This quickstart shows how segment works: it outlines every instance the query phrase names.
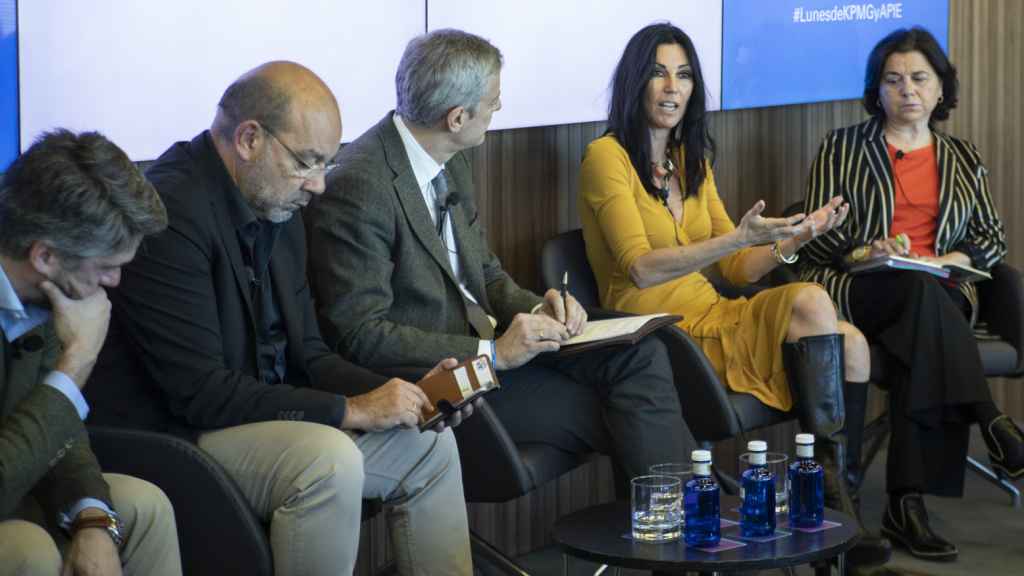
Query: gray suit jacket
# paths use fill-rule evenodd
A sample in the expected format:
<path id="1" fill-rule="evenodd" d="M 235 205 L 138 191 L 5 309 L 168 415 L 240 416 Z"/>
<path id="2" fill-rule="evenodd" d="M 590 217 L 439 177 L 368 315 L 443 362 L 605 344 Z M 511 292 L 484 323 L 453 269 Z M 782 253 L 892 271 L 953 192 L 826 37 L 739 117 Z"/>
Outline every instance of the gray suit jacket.
<path id="1" fill-rule="evenodd" d="M 466 319 L 465 306 L 444 247 L 433 224 L 390 112 L 383 120 L 341 151 L 338 168 L 327 178 L 327 191 L 306 210 L 310 237 L 309 271 L 317 302 L 321 331 L 329 345 L 355 362 L 372 368 L 401 365 L 429 366 L 446 357 L 466 358 L 476 355 L 478 342 Z M 541 300 L 536 294 L 520 288 L 502 268 L 499 260 L 488 248 L 474 198 L 471 169 L 467 158 L 459 152 L 446 163 L 452 193 L 458 194 L 459 201 L 450 211 L 466 285 L 483 308 L 498 321 L 499 333 L 519 312 L 527 312 Z"/>
<path id="2" fill-rule="evenodd" d="M 109 488 L 101 474 L 99 466 L 90 448 L 87 433 L 73 405 L 61 392 L 41 383 L 55 364 L 61 346 L 50 322 L 35 328 L 10 344 L 0 331 L 0 455 L 0 520 L 10 516 L 25 497 L 31 494 L 42 506 L 50 520 L 82 498 L 96 498 L 110 504 Z"/>

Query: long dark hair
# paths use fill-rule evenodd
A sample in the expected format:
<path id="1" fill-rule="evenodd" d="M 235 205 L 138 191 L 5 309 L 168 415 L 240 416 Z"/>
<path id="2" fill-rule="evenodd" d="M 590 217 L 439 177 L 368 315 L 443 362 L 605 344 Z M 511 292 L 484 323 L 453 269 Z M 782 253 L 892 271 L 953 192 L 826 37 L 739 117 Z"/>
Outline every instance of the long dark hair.
<path id="1" fill-rule="evenodd" d="M 930 124 L 934 121 L 943 121 L 949 118 L 951 110 L 958 105 L 958 82 L 956 69 L 950 61 L 933 35 L 927 30 L 921 27 L 895 30 L 876 44 L 869 56 L 865 76 L 865 83 L 862 104 L 867 112 L 878 119 L 885 119 L 885 112 L 879 101 L 879 89 L 885 64 L 893 53 L 905 53 L 917 51 L 924 55 L 941 80 L 942 86 L 942 101 L 937 104 L 929 119 Z"/>
<path id="2" fill-rule="evenodd" d="M 612 82 L 612 94 L 609 112 L 607 133 L 613 134 L 627 151 L 645 189 L 653 195 L 657 196 L 652 180 L 649 122 L 643 105 L 648 83 L 654 71 L 657 47 L 664 44 L 679 44 L 687 55 L 693 73 L 693 87 L 682 121 L 670 132 L 669 147 L 684 146 L 684 197 L 697 194 L 707 175 L 705 159 L 713 162 L 715 146 L 707 127 L 706 116 L 706 89 L 698 57 L 691 39 L 679 28 L 667 22 L 648 25 L 639 31 L 630 39 L 616 68 Z"/>

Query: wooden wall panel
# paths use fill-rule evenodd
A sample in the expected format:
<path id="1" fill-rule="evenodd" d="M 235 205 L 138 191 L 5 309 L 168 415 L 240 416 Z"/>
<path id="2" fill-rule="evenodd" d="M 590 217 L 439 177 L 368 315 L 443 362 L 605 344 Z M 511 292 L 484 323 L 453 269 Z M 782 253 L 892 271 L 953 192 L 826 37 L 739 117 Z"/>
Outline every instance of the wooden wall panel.
<path id="1" fill-rule="evenodd" d="M 1024 189 L 1024 81 L 1022 34 L 1024 27 L 1024 2 L 1013 0 L 951 0 L 950 53 L 960 72 L 961 100 L 945 130 L 976 143 L 988 165 L 996 204 L 1006 222 L 1010 248 L 1009 263 L 1024 266 L 1024 228 L 1018 226 L 1024 207 L 1020 192 Z M 575 205 L 579 164 L 587 144 L 603 132 L 603 122 L 492 132 L 483 146 L 471 152 L 478 197 L 492 247 L 510 273 L 524 286 L 539 290 L 538 260 L 542 243 L 557 233 L 580 226 Z M 729 212 L 737 220 L 758 198 L 765 198 L 771 213 L 780 213 L 787 204 L 803 199 L 807 170 L 826 131 L 860 121 L 865 116 L 857 100 L 712 113 L 711 129 L 719 147 L 714 174 Z M 601 458 L 523 498 L 503 505 L 470 505 L 472 527 L 507 552 L 520 554 L 550 542 L 549 528 L 559 515 L 612 498 L 610 465 Z M 1011 415 L 1024 419 L 1024 382 L 992 380 L 992 390 L 998 404 Z M 716 445 L 716 464 L 735 470 L 742 440 L 734 440 Z M 758 435 L 774 446 L 789 446 L 796 426 L 787 424 Z M 383 556 L 381 519 L 366 536 L 376 544 L 362 548 L 377 563 Z M 875 407 L 882 405 L 876 394 Z"/>

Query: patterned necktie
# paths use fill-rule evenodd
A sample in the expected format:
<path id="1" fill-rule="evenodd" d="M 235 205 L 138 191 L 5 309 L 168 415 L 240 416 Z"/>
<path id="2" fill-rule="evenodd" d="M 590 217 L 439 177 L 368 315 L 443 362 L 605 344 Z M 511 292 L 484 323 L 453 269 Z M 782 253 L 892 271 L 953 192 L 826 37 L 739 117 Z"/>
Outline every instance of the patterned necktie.
<path id="1" fill-rule="evenodd" d="M 494 329 L 484 309 L 478 304 L 467 298 L 460 288 L 460 293 L 463 298 L 468 322 L 480 339 L 489 340 L 494 338 Z M 444 226 L 445 220 L 448 216 L 448 201 L 451 193 L 447 184 L 446 172 L 442 169 L 431 182 L 435 193 L 435 200 L 438 208 L 437 227 L 437 232 L 441 238 L 443 244 L 447 247 L 444 234 Z M 452 225 L 454 235 L 454 221 Z"/>
<path id="2" fill-rule="evenodd" d="M 438 210 L 438 214 L 436 228 L 438 234 L 444 239 L 443 233 L 445 220 L 449 209 L 448 203 L 450 195 L 445 169 L 442 169 L 431 181 L 435 194 L 435 202 Z"/>

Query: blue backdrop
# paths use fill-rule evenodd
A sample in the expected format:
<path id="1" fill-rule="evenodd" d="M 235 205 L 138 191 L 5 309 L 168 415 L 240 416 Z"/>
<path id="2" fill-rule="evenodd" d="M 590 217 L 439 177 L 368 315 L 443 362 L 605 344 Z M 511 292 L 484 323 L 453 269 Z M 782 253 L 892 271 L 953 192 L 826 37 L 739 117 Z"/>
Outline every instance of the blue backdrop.
<path id="1" fill-rule="evenodd" d="M 723 7 L 723 109 L 730 109 L 856 98 L 861 97 L 867 57 L 871 49 L 880 39 L 893 30 L 918 25 L 927 28 L 947 49 L 949 8 L 948 0 L 904 0 L 900 2 L 873 2 L 841 0 L 725 0 Z"/>
<path id="2" fill-rule="evenodd" d="M 10 163 L 17 156 L 19 143 L 17 65 L 16 0 L 0 0 L 0 172 L 4 172 Z"/>

